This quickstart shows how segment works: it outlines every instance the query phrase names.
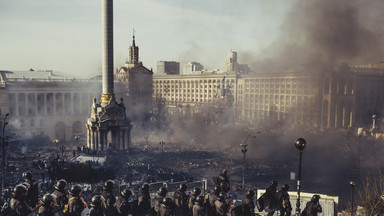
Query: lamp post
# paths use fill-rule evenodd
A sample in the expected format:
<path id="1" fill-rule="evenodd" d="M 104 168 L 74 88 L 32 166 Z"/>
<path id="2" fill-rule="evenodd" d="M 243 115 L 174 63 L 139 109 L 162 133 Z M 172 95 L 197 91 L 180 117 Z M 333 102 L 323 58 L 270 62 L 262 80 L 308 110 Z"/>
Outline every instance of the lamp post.
<path id="1" fill-rule="evenodd" d="M 296 210 L 296 214 L 294 215 L 299 216 L 300 214 L 300 195 L 301 177 L 301 171 L 302 155 L 303 151 L 307 144 L 306 143 L 305 139 L 301 138 L 298 138 L 295 143 L 295 147 L 299 150 L 299 165 L 298 170 L 297 187 L 297 195 Z"/>
<path id="2" fill-rule="evenodd" d="M 248 135 L 244 141 L 244 143 L 239 144 L 243 147 L 241 151 L 243 154 L 243 164 L 242 181 L 242 188 L 245 189 L 245 178 L 246 162 L 246 158 L 247 146 L 247 142 L 249 138 L 256 138 L 256 136 L 254 136 Z M 256 132 L 259 133 L 261 132 Z"/>
<path id="3" fill-rule="evenodd" d="M 379 117 L 375 114 L 373 114 L 372 117 L 372 122 L 373 120 L 372 125 L 372 135 L 375 136 L 376 126 L 376 121 L 378 118 Z"/>
<path id="4" fill-rule="evenodd" d="M 162 152 L 161 158 L 163 161 L 163 149 L 165 144 L 164 141 L 162 141 L 158 144 L 161 146 Z"/>
<path id="5" fill-rule="evenodd" d="M 9 115 L 9 113 L 7 113 L 4 118 L 2 132 L 2 179 L 1 184 L 2 182 L 1 190 L 1 194 L 3 198 L 4 196 L 4 182 L 6 161 L 6 157 L 5 142 L 5 128 L 8 123 L 6 120 Z"/>
<path id="6" fill-rule="evenodd" d="M 356 185 L 357 184 L 353 181 L 350 181 L 351 191 L 351 216 L 353 216 L 353 211 L 354 213 L 353 209 L 354 205 L 354 189 Z"/>

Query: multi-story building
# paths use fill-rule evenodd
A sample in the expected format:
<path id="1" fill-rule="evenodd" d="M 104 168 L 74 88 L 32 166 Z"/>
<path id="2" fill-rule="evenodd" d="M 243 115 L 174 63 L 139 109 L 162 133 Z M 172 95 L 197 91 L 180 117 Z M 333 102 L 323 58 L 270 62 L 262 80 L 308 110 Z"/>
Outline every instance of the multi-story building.
<path id="1" fill-rule="evenodd" d="M 156 75 L 179 75 L 180 73 L 180 63 L 175 61 L 158 61 L 157 64 L 157 68 Z"/>

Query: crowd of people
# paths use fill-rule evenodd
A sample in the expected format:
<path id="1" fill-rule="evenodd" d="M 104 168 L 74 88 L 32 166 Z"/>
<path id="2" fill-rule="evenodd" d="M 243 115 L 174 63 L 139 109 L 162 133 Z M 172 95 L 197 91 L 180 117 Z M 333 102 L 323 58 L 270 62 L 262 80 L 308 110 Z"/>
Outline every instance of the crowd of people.
<path id="1" fill-rule="evenodd" d="M 4 205 L 2 211 L 2 215 L 17 216 L 28 216 L 32 215 L 43 216 L 80 216 L 84 215 L 93 216 L 222 216 L 226 215 L 241 216 L 255 216 L 255 203 L 256 203 L 258 210 L 268 212 L 268 216 L 274 215 L 275 211 L 280 211 L 281 216 L 291 215 L 292 210 L 288 194 L 289 186 L 285 185 L 277 192 L 277 181 L 271 181 L 271 186 L 267 188 L 265 193 L 255 202 L 255 196 L 255 191 L 249 190 L 245 192 L 245 198 L 242 200 L 241 205 L 233 206 L 228 193 L 230 189 L 230 185 L 226 170 L 223 171 L 216 180 L 216 185 L 211 192 L 204 195 L 201 189 L 197 187 L 193 188 L 191 194 L 187 195 L 188 186 L 184 183 L 180 184 L 175 192 L 171 195 L 166 187 L 160 187 L 152 201 L 150 194 L 150 184 L 144 183 L 137 194 L 129 188 L 122 189 L 117 196 L 113 193 L 116 186 L 114 180 L 109 180 L 105 182 L 101 193 L 93 196 L 89 206 L 82 196 L 82 186 L 74 183 L 69 189 L 69 194 L 67 194 L 67 184 L 66 180 L 62 179 L 56 182 L 54 192 L 45 194 L 39 202 L 39 193 L 37 181 L 32 178 L 32 172 L 23 172 L 24 183 L 16 185 L 13 191 L 9 206 Z M 314 216 L 323 211 L 319 202 L 320 196 L 315 194 L 311 200 L 306 206 L 301 215 L 306 216 Z"/>

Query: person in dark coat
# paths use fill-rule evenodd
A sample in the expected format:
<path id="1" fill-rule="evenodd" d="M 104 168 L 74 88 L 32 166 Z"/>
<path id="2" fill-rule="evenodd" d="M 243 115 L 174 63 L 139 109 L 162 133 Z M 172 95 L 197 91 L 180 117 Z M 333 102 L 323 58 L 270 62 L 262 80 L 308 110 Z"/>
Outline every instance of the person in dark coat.
<path id="1" fill-rule="evenodd" d="M 23 175 L 22 175 L 25 180 L 25 182 L 29 184 L 29 187 L 26 194 L 27 196 L 27 203 L 30 205 L 28 206 L 34 207 L 37 205 L 38 201 L 38 193 L 39 195 L 38 186 L 38 181 L 32 178 L 32 173 L 28 171 L 26 172 L 24 172 Z"/>
<path id="2" fill-rule="evenodd" d="M 305 208 L 301 214 L 301 216 L 317 216 L 319 212 L 320 214 L 322 211 L 322 207 L 319 202 L 320 196 L 318 195 L 313 195 L 313 198 L 312 196 L 311 201 L 307 202 L 307 203 Z"/>
<path id="3" fill-rule="evenodd" d="M 11 200 L 10 201 L 11 215 L 18 216 L 26 216 L 32 212 L 32 209 L 28 204 L 26 200 L 26 194 L 27 190 L 26 186 L 20 184 L 16 186 L 13 191 Z"/>
<path id="4" fill-rule="evenodd" d="M 149 191 L 150 187 L 150 185 L 146 183 L 144 183 L 138 194 L 138 213 L 139 215 L 143 215 L 146 212 L 151 209 L 151 200 Z"/>
<path id="5" fill-rule="evenodd" d="M 42 199 L 41 202 L 42 205 L 39 208 L 37 216 L 54 216 L 56 211 L 55 212 L 55 207 L 54 202 L 55 198 L 54 195 L 49 194 L 45 194 Z"/>
<path id="6" fill-rule="evenodd" d="M 64 215 L 62 211 L 64 210 L 65 206 L 68 202 L 68 197 L 65 191 L 65 190 L 67 183 L 64 179 L 62 179 L 58 181 L 55 186 L 55 191 L 52 193 L 55 197 L 56 210 L 59 215 L 62 216 Z"/>
<path id="7" fill-rule="evenodd" d="M 128 216 L 129 214 L 133 214 L 132 206 L 130 202 L 129 201 L 129 197 L 133 195 L 134 194 L 133 191 L 127 188 L 128 189 L 125 189 L 120 192 L 120 196 L 117 200 L 117 207 L 118 213 L 122 216 Z"/>
<path id="8" fill-rule="evenodd" d="M 215 202 L 218 198 L 219 195 L 221 191 L 221 188 L 217 186 L 215 186 L 211 193 L 207 194 L 205 198 L 204 207 L 208 216 L 215 216 L 216 214 L 215 206 Z"/>
<path id="9" fill-rule="evenodd" d="M 92 197 L 91 203 L 90 207 L 91 206 L 89 213 L 88 212 L 87 216 L 105 216 L 105 215 L 103 211 L 104 199 L 103 197 L 99 195 L 96 195 Z"/>
<path id="10" fill-rule="evenodd" d="M 204 202 L 204 197 L 202 196 L 198 196 L 195 201 L 195 203 L 192 210 L 192 216 L 205 216 Z"/>
<path id="11" fill-rule="evenodd" d="M 160 187 L 155 198 L 154 199 L 154 211 L 158 213 L 160 209 L 161 205 L 161 204 L 163 200 L 166 196 L 168 191 L 167 190 L 165 187 Z"/>
<path id="12" fill-rule="evenodd" d="M 191 196 L 189 197 L 188 202 L 189 215 L 192 215 L 193 208 L 195 204 L 197 198 L 201 193 L 201 189 L 197 187 L 195 187 L 192 192 Z"/>
<path id="13" fill-rule="evenodd" d="M 290 216 L 292 211 L 291 203 L 290 202 L 290 198 L 288 193 L 289 187 L 289 185 L 285 184 L 280 188 L 282 189 L 277 192 L 278 210 L 280 211 L 280 215 L 283 216 Z"/>
<path id="14" fill-rule="evenodd" d="M 264 200 L 265 210 L 266 211 L 268 212 L 267 216 L 272 216 L 277 209 L 277 195 L 276 197 L 277 185 L 278 185 L 277 181 L 273 180 L 272 182 L 271 180 L 271 185 L 267 188 L 265 194 L 262 196 L 264 196 Z"/>
<path id="15" fill-rule="evenodd" d="M 217 179 L 217 183 L 220 187 L 222 192 L 223 191 L 227 193 L 230 189 L 230 184 L 229 179 L 227 175 L 227 171 L 225 168 L 220 175 L 219 175 Z"/>
<path id="16" fill-rule="evenodd" d="M 226 216 L 227 214 L 229 205 L 227 204 L 226 199 L 226 193 L 224 192 L 220 192 L 218 199 L 218 200 L 215 201 L 215 205 L 216 213 L 217 216 Z"/>
<path id="17" fill-rule="evenodd" d="M 175 207 L 173 202 L 171 198 L 167 197 L 163 199 L 158 215 L 161 216 L 175 216 Z"/>
<path id="18" fill-rule="evenodd" d="M 178 189 L 177 190 L 174 194 L 174 201 L 176 210 L 175 211 L 175 215 L 178 216 L 184 216 L 188 215 L 188 196 L 186 195 L 187 185 L 185 184 L 180 184 Z"/>
<path id="19" fill-rule="evenodd" d="M 118 214 L 116 207 L 116 199 L 114 195 L 113 194 L 114 182 L 113 180 L 109 180 L 105 182 L 101 195 L 104 199 L 104 212 L 105 216 L 114 216 Z"/>
<path id="20" fill-rule="evenodd" d="M 68 203 L 63 211 L 64 212 L 66 216 L 81 216 L 82 211 L 85 209 L 86 205 L 86 204 L 81 196 L 82 188 L 80 185 L 73 185 L 70 190 L 70 197 Z"/>
<path id="21" fill-rule="evenodd" d="M 254 216 L 255 214 L 255 205 L 253 201 L 254 195 L 255 197 L 255 192 L 253 190 L 249 190 L 245 193 L 245 197 L 242 201 L 242 210 L 243 216 Z"/>

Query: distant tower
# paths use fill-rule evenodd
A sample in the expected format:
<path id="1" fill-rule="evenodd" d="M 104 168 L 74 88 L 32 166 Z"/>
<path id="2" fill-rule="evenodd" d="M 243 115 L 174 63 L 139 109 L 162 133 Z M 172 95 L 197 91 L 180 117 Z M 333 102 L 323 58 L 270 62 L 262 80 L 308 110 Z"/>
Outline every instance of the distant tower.
<path id="1" fill-rule="evenodd" d="M 135 43 L 135 39 L 134 30 L 133 33 L 133 40 L 132 44 L 129 48 L 129 56 L 130 58 L 129 63 L 132 64 L 138 64 L 139 62 L 139 49 L 136 45 Z"/>
<path id="2" fill-rule="evenodd" d="M 130 120 L 126 116 L 126 110 L 122 98 L 119 103 L 116 103 L 113 85 L 114 79 L 113 75 L 114 70 L 113 59 L 113 0 L 102 0 L 102 16 L 103 44 L 102 59 L 102 94 L 100 103 L 97 103 L 96 97 L 93 100 L 91 117 L 87 119 L 86 125 L 87 131 L 87 146 L 93 150 L 102 151 L 109 149 L 124 150 L 129 148 L 131 141 L 131 128 L 132 128 Z"/>
<path id="3" fill-rule="evenodd" d="M 238 69 L 237 54 L 238 53 L 231 50 L 228 55 L 224 63 L 224 66 L 223 71 L 229 73 L 236 73 Z"/>

